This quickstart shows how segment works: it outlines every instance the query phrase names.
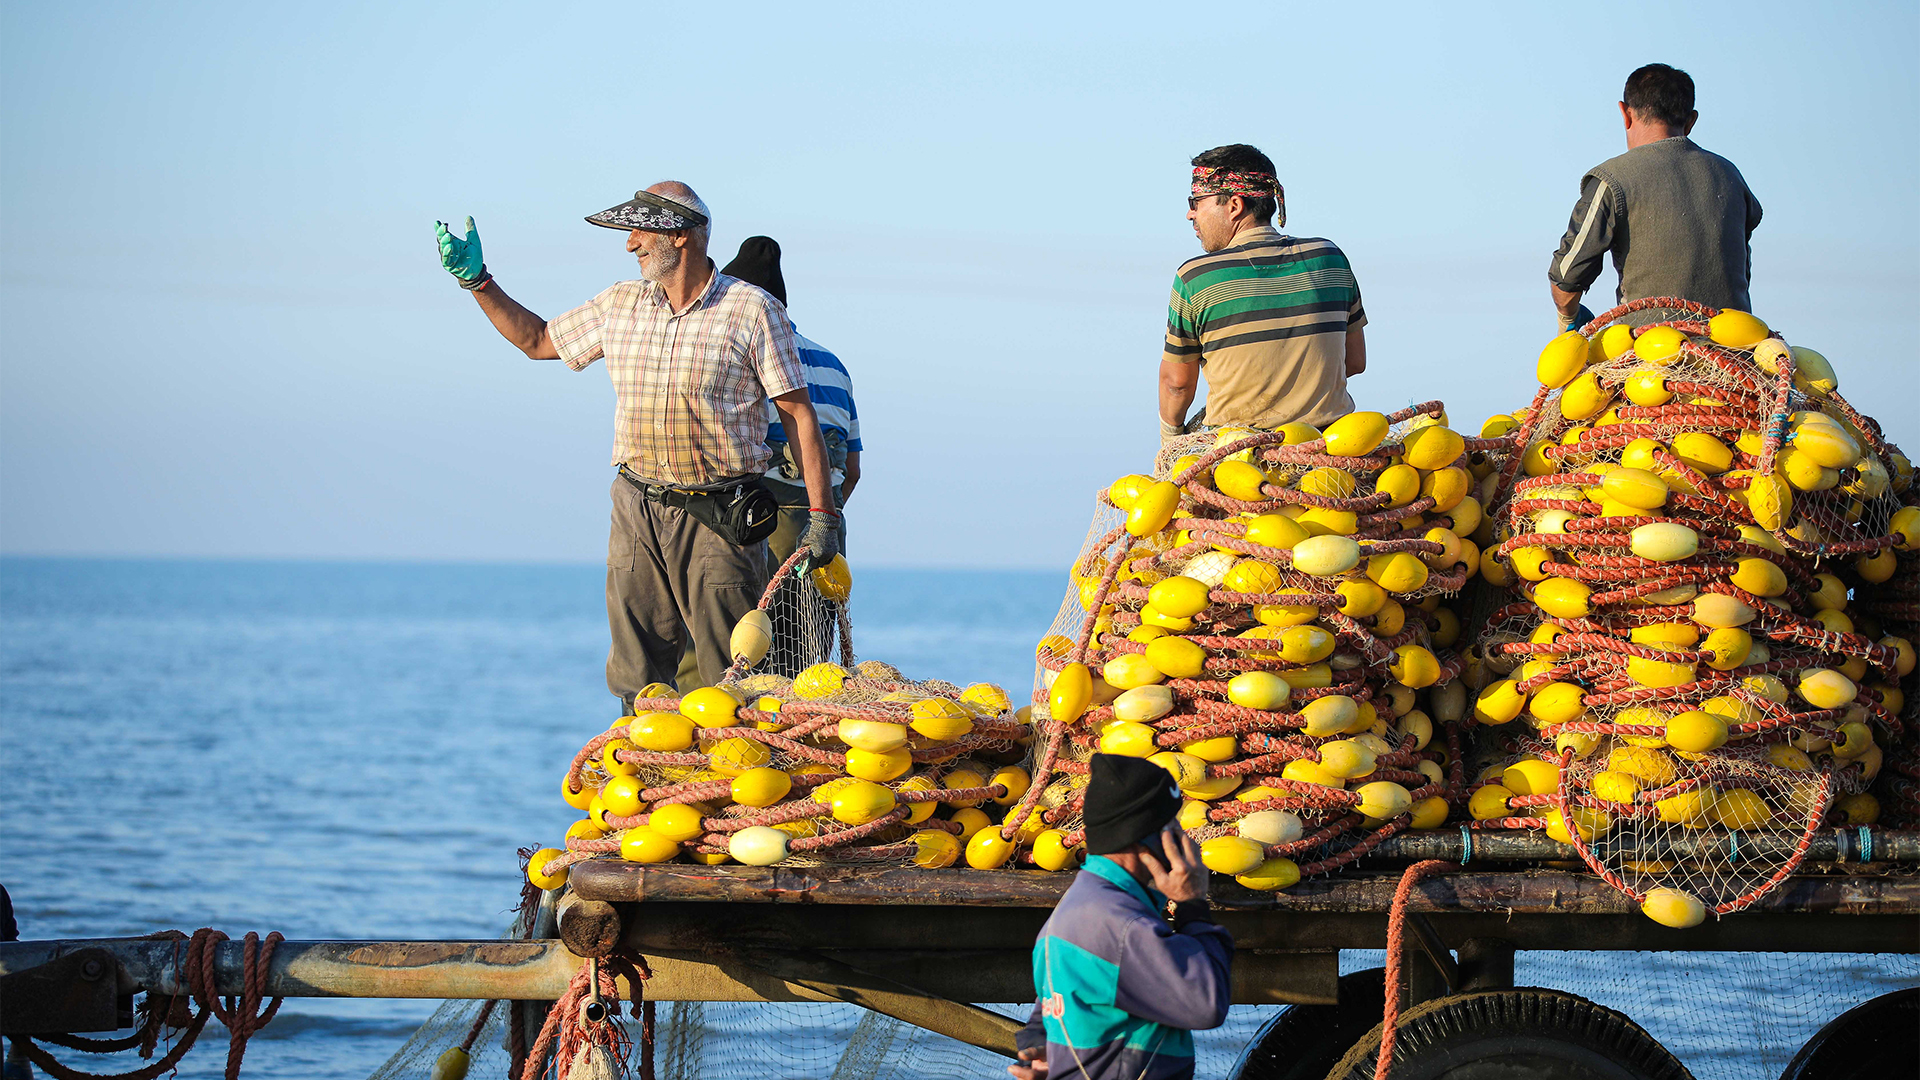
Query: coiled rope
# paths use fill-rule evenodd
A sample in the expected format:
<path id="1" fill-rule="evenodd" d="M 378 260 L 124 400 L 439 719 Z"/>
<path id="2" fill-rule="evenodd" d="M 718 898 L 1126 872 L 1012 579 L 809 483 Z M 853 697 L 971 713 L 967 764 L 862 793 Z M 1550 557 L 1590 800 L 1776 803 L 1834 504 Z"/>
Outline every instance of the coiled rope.
<path id="1" fill-rule="evenodd" d="M 230 937 L 221 931 L 202 927 L 190 936 L 174 929 L 154 934 L 150 938 L 175 942 L 175 966 L 190 995 L 168 996 L 162 1006 L 160 995 L 150 991 L 144 1006 L 146 1018 L 140 1030 L 130 1036 L 112 1039 L 93 1039 L 70 1035 L 39 1036 L 46 1042 L 92 1053 L 114 1053 L 138 1047 L 143 1058 L 151 1058 L 163 1025 L 183 1031 L 179 1039 L 157 1062 L 119 1074 L 92 1074 L 63 1064 L 26 1036 L 13 1036 L 14 1045 L 23 1049 L 29 1059 L 56 1080 L 152 1080 L 173 1070 L 200 1034 L 210 1016 L 217 1016 L 230 1031 L 225 1080 L 237 1080 L 249 1038 L 271 1021 L 284 999 L 276 996 L 264 1010 L 260 1009 L 273 950 L 285 938 L 276 931 L 263 938 L 251 931 L 244 938 L 242 994 L 224 999 L 218 993 L 215 968 L 216 948 Z M 187 996 L 199 1005 L 198 1013 L 187 1019 Z M 185 958 L 180 957 L 179 944 L 186 943 Z"/>

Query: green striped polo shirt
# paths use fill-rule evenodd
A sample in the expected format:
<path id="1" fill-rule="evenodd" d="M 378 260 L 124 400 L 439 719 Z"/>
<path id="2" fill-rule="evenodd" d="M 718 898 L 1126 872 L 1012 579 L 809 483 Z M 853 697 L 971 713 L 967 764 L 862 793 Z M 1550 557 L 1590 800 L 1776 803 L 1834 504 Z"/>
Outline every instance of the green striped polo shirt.
<path id="1" fill-rule="evenodd" d="M 1287 236 L 1268 226 L 1239 232 L 1232 246 L 1191 259 L 1179 268 L 1173 285 L 1163 360 L 1200 363 L 1208 388 L 1204 419 L 1208 426 L 1239 426 L 1271 430 L 1294 420 L 1322 426 L 1354 409 L 1345 378 L 1346 333 L 1367 323 L 1358 286 L 1346 257 L 1330 240 Z"/>

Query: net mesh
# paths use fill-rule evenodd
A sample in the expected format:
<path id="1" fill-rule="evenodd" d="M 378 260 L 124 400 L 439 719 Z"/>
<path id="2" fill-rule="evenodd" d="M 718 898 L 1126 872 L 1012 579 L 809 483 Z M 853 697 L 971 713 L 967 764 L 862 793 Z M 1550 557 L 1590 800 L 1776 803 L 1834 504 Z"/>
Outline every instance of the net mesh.
<path id="1" fill-rule="evenodd" d="M 790 559 L 733 639 L 734 664 L 716 689 L 646 688 L 629 716 L 587 742 L 568 769 L 562 793 L 588 815 L 529 868 L 549 888 L 579 859 L 860 862 L 1070 869 L 1078 863 L 1087 762 L 1095 750 L 1154 758 L 1186 794 L 1180 818 L 1213 869 L 1260 890 L 1339 870 L 1394 833 L 1464 818 L 1472 829 L 1544 829 L 1657 919 L 1679 925 L 1741 910 L 1787 878 L 1823 825 L 1920 825 L 1920 738 L 1905 696 L 1920 619 L 1920 519 L 1907 458 L 1843 397 L 1819 354 L 1717 331 L 1713 309 L 1668 298 L 1630 303 L 1582 328 L 1570 371 L 1476 440 L 1449 431 L 1440 402 L 1345 417 L 1326 431 L 1214 429 L 1168 443 L 1151 469 L 1101 491 L 1057 617 L 1037 647 L 1032 704 L 1016 708 L 999 686 L 920 680 L 854 654 L 845 564 L 801 574 Z M 1920 982 L 1915 959 L 1791 955 L 1522 953 L 1518 982 L 1576 992 L 1636 1018 L 1702 1077 L 1771 1076 L 1818 1025 L 1880 990 Z M 660 1076 L 994 1076 L 1004 1059 L 848 1005 L 676 1003 L 661 1012 Z M 451 1002 L 377 1076 L 422 1075 L 434 1056 L 472 1032 L 476 1065 L 495 1061 L 504 1018 Z M 1272 1007 L 1241 1007 L 1218 1032 L 1197 1033 L 1201 1075 L 1223 1075 Z"/>
<path id="2" fill-rule="evenodd" d="M 1905 954 L 1818 954 L 1695 952 L 1539 952 L 1517 953 L 1516 984 L 1564 989 L 1626 1014 L 1679 1058 L 1699 1080 L 1771 1080 L 1818 1029 L 1850 1007 L 1886 992 L 1920 985 L 1920 956 Z M 655 1067 L 660 1080 L 920 1080 L 970 1080 L 1003 1075 L 1006 1058 L 850 1005 L 831 1003 L 727 1003 L 677 1002 L 660 1006 Z M 448 1002 L 369 1080 L 411 1080 L 428 1077 L 439 1054 L 460 1042 L 483 1003 Z M 1238 1005 L 1221 1028 L 1195 1033 L 1196 1076 L 1224 1078 L 1280 1006 Z M 504 1008 L 490 1022 L 472 1051 L 472 1078 L 505 1076 Z M 1343 973 L 1382 965 L 1381 952 L 1352 951 L 1341 954 Z M 1010 1016 L 1024 1017 L 1030 1005 L 987 1005 Z"/>
<path id="3" fill-rule="evenodd" d="M 502 1077 L 508 1074 L 510 1059 L 506 1039 L 509 1011 L 505 1003 L 468 1000 L 450 1000 L 443 1003 L 394 1054 L 371 1073 L 368 1080 L 417 1080 L 429 1077 L 441 1080 L 435 1073 L 436 1064 L 464 1058 L 470 1077 Z"/>
<path id="4" fill-rule="evenodd" d="M 583 859 L 615 856 L 643 863 L 683 859 L 705 863 L 908 862 L 929 868 L 953 865 L 976 834 L 1007 832 L 1008 840 L 977 843 L 967 862 L 978 867 L 1004 866 L 1013 855 L 1014 822 L 1025 818 L 1031 736 L 1026 709 L 1015 709 L 1003 688 L 984 682 L 964 687 L 938 680 L 913 680 L 887 663 L 855 658 L 850 611 L 852 580 L 843 559 L 804 574 L 798 551 L 775 575 L 756 610 L 743 619 L 733 635 L 734 662 L 717 686 L 680 693 L 660 683 L 641 690 L 631 713 L 584 745 L 566 774 L 562 796 L 588 814 L 567 833 L 565 850 L 551 849 L 535 857 L 539 885 L 555 888 L 568 866 Z"/>
<path id="5" fill-rule="evenodd" d="M 1735 912 L 1764 896 L 1799 864 L 1811 835 L 1826 823 L 1871 823 L 1879 809 L 1867 789 L 1884 765 L 1885 747 L 1902 737 L 1899 633 L 1911 634 L 1912 560 L 1894 551 L 1904 457 L 1840 396 L 1817 354 L 1791 350 L 1776 336 L 1733 344 L 1711 308 L 1663 298 L 1610 313 L 1569 338 L 1571 378 L 1541 392 L 1520 418 L 1515 452 L 1502 465 L 1488 553 L 1506 588 L 1480 626 L 1465 682 L 1476 691 L 1483 769 L 1467 793 L 1470 814 L 1488 827 L 1542 828 L 1577 847 L 1590 867 L 1627 895 L 1672 906 L 1674 919 Z M 1608 324 L 1628 313 L 1641 318 L 1637 328 Z"/>
<path id="6" fill-rule="evenodd" d="M 1407 826 L 1442 821 L 1462 778 L 1447 774 L 1460 734 L 1456 723 L 1434 720 L 1433 700 L 1456 696 L 1458 614 L 1444 601 L 1469 579 L 1478 552 L 1466 537 L 1482 519 L 1471 465 L 1503 441 L 1463 439 L 1444 427 L 1444 407 L 1432 401 L 1390 414 L 1353 414 L 1357 436 L 1295 427 L 1267 433 L 1227 427 L 1193 434 L 1164 446 L 1151 475 L 1126 476 L 1098 495 L 1091 526 L 1055 621 L 1038 648 L 1034 700 L 1045 735 L 1043 817 L 1073 844 L 1081 839 L 1080 803 L 1088 761 L 1095 751 L 1150 756 L 1174 774 L 1187 800 L 1180 819 L 1213 866 L 1252 888 L 1283 889 L 1303 876 L 1335 871 Z"/>

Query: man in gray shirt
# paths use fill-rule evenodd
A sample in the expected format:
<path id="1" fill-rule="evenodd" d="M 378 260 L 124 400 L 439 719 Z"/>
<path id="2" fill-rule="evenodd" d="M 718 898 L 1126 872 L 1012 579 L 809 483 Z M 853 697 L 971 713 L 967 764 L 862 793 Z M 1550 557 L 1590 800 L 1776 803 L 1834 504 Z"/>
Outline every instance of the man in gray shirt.
<path id="1" fill-rule="evenodd" d="M 1629 150 L 1589 170 L 1582 179 L 1581 194 L 1548 273 L 1561 327 L 1578 326 L 1592 317 L 1584 312 L 1582 297 L 1601 272 L 1603 256 L 1610 253 L 1619 278 L 1618 302 L 1670 295 L 1721 308 L 1750 310 L 1751 236 L 1763 212 L 1734 163 L 1698 147 L 1687 137 L 1697 120 L 1693 81 L 1686 73 L 1663 64 L 1651 64 L 1630 74 L 1620 106 Z"/>

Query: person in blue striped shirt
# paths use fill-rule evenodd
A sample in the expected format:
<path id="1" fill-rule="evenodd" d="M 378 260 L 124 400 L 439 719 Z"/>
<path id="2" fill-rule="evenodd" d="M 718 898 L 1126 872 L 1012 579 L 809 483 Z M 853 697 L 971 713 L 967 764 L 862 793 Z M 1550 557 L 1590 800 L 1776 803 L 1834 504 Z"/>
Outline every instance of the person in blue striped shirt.
<path id="1" fill-rule="evenodd" d="M 836 355 L 793 328 L 808 389 L 827 449 L 835 508 L 843 510 L 860 477 L 862 444 L 850 373 Z M 777 529 L 768 539 L 771 569 L 779 567 L 793 553 L 808 523 L 809 499 L 797 453 L 790 448 L 777 411 L 769 407 L 767 442 L 775 454 L 762 482 L 775 497 L 781 509 Z M 768 236 L 755 236 L 744 240 L 735 258 L 720 272 L 762 289 L 779 301 L 784 312 L 787 298 L 778 243 Z M 700 683 L 690 647 L 682 661 L 678 682 L 682 694 Z M 793 674 L 781 669 L 787 665 L 777 647 L 768 669 Z M 845 553 L 846 523 L 843 512 L 839 520 L 839 550 Z M 830 639 L 831 630 L 823 627 L 820 632 Z"/>
<path id="2" fill-rule="evenodd" d="M 850 374 L 837 356 L 795 329 L 805 377 L 827 447 L 831 468 L 831 484 L 837 506 L 842 508 L 859 480 L 862 445 Z M 785 431 L 776 414 L 769 412 L 767 441 L 774 451 L 774 459 L 763 480 L 783 509 L 781 526 L 768 541 L 776 567 L 793 552 L 800 531 L 805 527 L 808 499 L 797 455 L 787 445 Z M 781 249 L 775 240 L 762 235 L 745 239 L 736 257 L 721 272 L 764 289 L 785 306 L 787 297 L 780 265 Z M 840 541 L 844 544 L 845 525 L 842 517 Z"/>

